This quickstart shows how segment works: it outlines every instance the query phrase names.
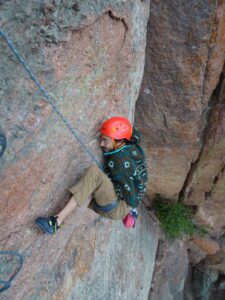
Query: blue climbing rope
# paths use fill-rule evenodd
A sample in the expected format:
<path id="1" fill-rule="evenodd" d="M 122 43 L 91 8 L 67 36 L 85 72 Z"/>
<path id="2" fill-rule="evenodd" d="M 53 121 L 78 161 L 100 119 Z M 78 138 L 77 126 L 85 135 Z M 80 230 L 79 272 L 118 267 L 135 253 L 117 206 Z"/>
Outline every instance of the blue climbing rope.
<path id="1" fill-rule="evenodd" d="M 1 288 L 0 289 L 0 293 L 2 293 L 9 288 L 10 288 L 11 284 L 11 283 L 17 276 L 22 267 L 24 260 L 23 256 L 18 252 L 16 251 L 0 251 L 0 255 L 6 255 L 15 256 L 19 258 L 19 262 L 20 264 L 18 269 L 17 270 L 9 280 L 4 280 L 0 279 L 0 285 L 4 286 Z"/>
<path id="2" fill-rule="evenodd" d="M 16 48 L 13 43 L 8 37 L 1 29 L 0 31 L 0 35 L 6 42 L 9 47 L 22 65 L 30 77 L 35 83 L 38 87 L 41 92 L 44 96 L 55 112 L 61 119 L 69 130 L 78 141 L 82 147 L 84 151 L 86 151 L 99 167 L 101 169 L 102 169 L 101 165 L 95 157 L 85 145 L 78 135 L 75 131 L 75 130 L 66 119 L 62 113 L 59 110 L 51 99 L 51 98 L 45 88 L 41 85 L 39 81 L 36 77 L 31 70 L 28 65 L 22 57 L 19 52 Z"/>

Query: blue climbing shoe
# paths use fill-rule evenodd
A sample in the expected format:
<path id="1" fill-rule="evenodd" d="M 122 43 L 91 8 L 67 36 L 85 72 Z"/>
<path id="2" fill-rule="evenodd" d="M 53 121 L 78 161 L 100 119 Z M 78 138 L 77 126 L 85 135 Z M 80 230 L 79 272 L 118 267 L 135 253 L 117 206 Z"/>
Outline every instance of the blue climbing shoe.
<path id="1" fill-rule="evenodd" d="M 40 229 L 46 233 L 52 235 L 60 228 L 57 223 L 57 218 L 53 216 L 49 216 L 51 217 L 38 217 L 35 221 L 35 222 Z"/>

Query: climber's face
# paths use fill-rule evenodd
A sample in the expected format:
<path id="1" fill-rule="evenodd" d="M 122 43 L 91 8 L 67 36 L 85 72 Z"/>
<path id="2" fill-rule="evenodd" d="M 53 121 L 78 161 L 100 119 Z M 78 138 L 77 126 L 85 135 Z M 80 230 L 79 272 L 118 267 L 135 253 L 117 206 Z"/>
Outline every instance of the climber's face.
<path id="1" fill-rule="evenodd" d="M 108 152 L 113 150 L 114 148 L 113 142 L 112 138 L 106 136 L 102 134 L 100 138 L 100 146 L 103 150 L 104 152 Z"/>

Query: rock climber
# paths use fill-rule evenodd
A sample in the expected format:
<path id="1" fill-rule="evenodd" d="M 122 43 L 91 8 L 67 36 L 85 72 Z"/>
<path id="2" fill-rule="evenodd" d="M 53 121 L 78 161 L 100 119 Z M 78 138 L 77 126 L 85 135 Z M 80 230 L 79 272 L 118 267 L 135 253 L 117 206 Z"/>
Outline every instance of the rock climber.
<path id="1" fill-rule="evenodd" d="M 101 134 L 100 141 L 100 147 L 102 148 L 105 160 L 104 165 L 104 172 L 96 165 L 90 166 L 79 181 L 69 189 L 72 195 L 69 201 L 63 209 L 54 216 L 44 217 L 38 217 L 35 222 L 42 231 L 50 234 L 54 234 L 69 215 L 77 208 L 88 202 L 88 207 L 103 216 L 115 220 L 122 219 L 125 227 L 130 228 L 134 227 L 137 216 L 137 212 L 136 208 L 141 201 L 146 191 L 147 179 L 147 167 L 144 152 L 140 145 L 140 135 L 137 129 L 133 128 L 128 120 L 123 117 L 112 117 L 104 122 L 100 130 Z"/>

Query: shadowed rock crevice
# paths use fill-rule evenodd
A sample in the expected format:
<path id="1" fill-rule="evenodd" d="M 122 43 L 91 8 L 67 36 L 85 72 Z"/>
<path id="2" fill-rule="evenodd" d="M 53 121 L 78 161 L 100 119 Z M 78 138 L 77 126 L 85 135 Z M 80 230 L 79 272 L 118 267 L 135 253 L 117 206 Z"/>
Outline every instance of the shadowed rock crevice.
<path id="1" fill-rule="evenodd" d="M 215 300 L 223 300 L 225 296 L 225 292 L 224 288 L 225 280 L 223 272 L 221 272 L 215 269 L 214 270 L 207 264 L 205 260 L 194 266 L 189 268 L 189 272 L 186 283 L 184 294 L 185 295 L 184 299 Z"/>
<path id="2" fill-rule="evenodd" d="M 199 208 L 195 219 L 202 224 L 211 228 L 211 234 L 215 234 L 217 237 L 223 231 L 224 221 L 222 214 L 224 202 L 224 177 L 223 175 L 225 167 L 225 159 L 224 147 L 225 143 L 224 138 L 224 112 L 225 108 L 224 101 L 224 91 L 223 93 L 224 79 L 221 75 L 221 82 L 219 84 L 220 88 L 216 89 L 211 102 L 212 109 L 210 112 L 210 116 L 208 121 L 208 125 L 205 137 L 205 143 L 201 153 L 201 156 L 189 182 L 186 189 L 185 202 L 189 205 L 197 205 Z M 187 195 L 189 190 L 191 190 L 191 195 Z"/>
<path id="3" fill-rule="evenodd" d="M 218 180 L 219 182 L 220 177 L 222 177 L 225 170 L 225 165 L 224 165 L 219 172 L 215 177 L 213 180 L 211 187 L 209 191 L 205 192 L 205 199 L 206 201 L 208 197 L 209 198 L 212 194 L 212 193 L 216 187 Z"/>
<path id="4" fill-rule="evenodd" d="M 208 46 L 208 50 L 207 59 L 205 63 L 205 67 L 203 73 L 202 93 L 202 103 L 204 103 L 205 95 L 206 97 L 207 81 L 210 76 L 209 71 L 210 73 L 210 65 L 211 59 L 214 53 L 213 52 L 218 38 L 219 28 L 221 20 L 221 19 L 218 15 L 218 8 L 221 7 L 222 1 L 220 4 L 220 1 L 216 1 L 213 5 L 212 3 L 212 11 L 215 11 L 214 15 L 212 15 L 211 20 L 211 22 L 209 22 L 209 31 L 211 31 L 208 42 L 207 41 Z"/>
<path id="5" fill-rule="evenodd" d="M 156 300 L 163 299 L 161 300 L 174 299 L 183 299 L 183 291 L 188 269 L 187 249 L 184 243 L 180 241 L 159 240 L 155 265 L 153 278 L 149 295 L 148 300 Z"/>
<path id="6" fill-rule="evenodd" d="M 201 158 L 207 141 L 210 136 L 211 128 L 210 129 L 212 115 L 214 114 L 214 110 L 221 101 L 221 94 L 224 82 L 224 72 L 225 66 L 222 73 L 221 73 L 219 81 L 210 99 L 206 115 L 206 125 L 202 133 L 201 142 L 201 149 L 199 153 L 199 155 L 196 161 L 192 162 L 183 186 L 180 192 L 179 196 L 179 200 L 182 201 L 187 199 L 191 199 L 192 189 L 191 185 L 190 184 L 192 180 L 197 168 L 198 168 L 198 164 Z M 220 173 L 224 171 L 224 166 L 222 166 L 222 167 L 218 174 L 214 176 L 213 184 L 210 190 L 205 193 L 208 197 L 211 192 L 210 191 L 211 191 L 218 180 L 218 177 Z"/>
<path id="7" fill-rule="evenodd" d="M 152 173 L 149 186 L 149 196 L 153 198 L 157 194 L 176 199 L 181 199 L 184 194 L 190 178 L 199 162 L 204 143 L 207 124 L 209 117 L 209 112 L 212 108 L 209 102 L 212 94 L 218 83 L 224 60 L 224 44 L 225 40 L 224 27 L 224 6 L 223 2 L 209 3 L 202 1 L 195 2 L 162 1 L 152 0 L 148 30 L 145 71 L 140 93 L 136 108 L 136 121 L 143 134 L 150 168 Z"/>

